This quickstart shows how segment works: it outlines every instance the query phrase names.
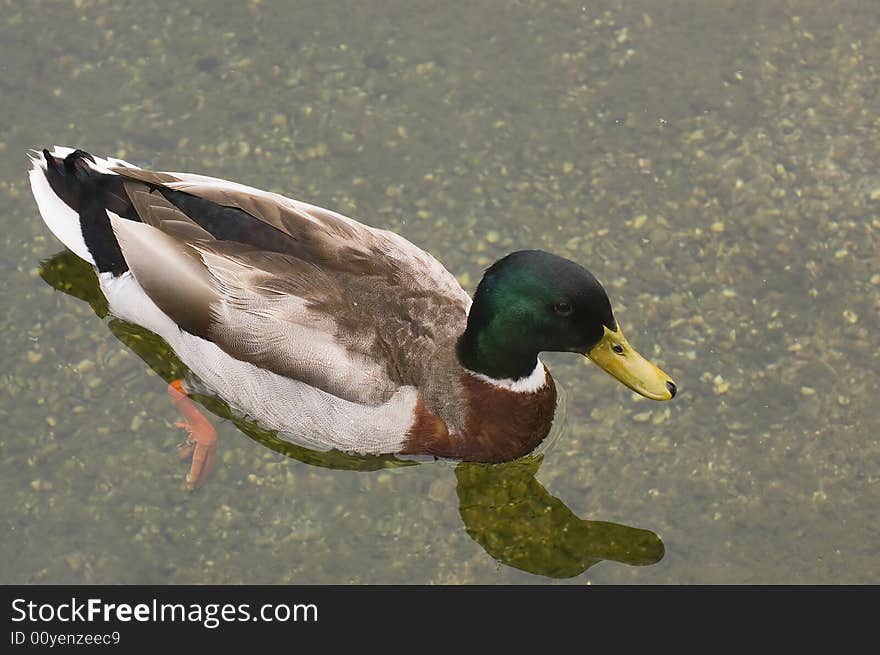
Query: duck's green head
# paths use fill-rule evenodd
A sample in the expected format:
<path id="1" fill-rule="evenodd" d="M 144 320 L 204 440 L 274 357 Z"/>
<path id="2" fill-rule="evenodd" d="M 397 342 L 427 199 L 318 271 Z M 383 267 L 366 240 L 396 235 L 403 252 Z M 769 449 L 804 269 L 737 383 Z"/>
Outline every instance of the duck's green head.
<path id="1" fill-rule="evenodd" d="M 632 390 L 654 400 L 669 400 L 675 395 L 676 387 L 671 378 L 636 352 L 625 339 L 613 315 L 610 302 L 604 288 L 590 272 L 572 261 L 543 251 L 527 250 L 512 253 L 492 265 L 486 272 L 475 293 L 466 328 L 458 343 L 458 357 L 464 367 L 491 378 L 517 380 L 529 376 L 534 370 L 539 352 L 549 351 L 581 353 Z"/>

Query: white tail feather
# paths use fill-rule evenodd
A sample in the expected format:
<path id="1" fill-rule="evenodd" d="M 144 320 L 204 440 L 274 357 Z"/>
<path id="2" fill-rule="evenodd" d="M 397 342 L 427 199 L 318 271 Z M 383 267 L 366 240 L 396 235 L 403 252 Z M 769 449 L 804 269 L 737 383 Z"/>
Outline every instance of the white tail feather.
<path id="1" fill-rule="evenodd" d="M 85 261 L 95 264 L 94 259 L 88 250 L 83 238 L 78 214 L 66 204 L 52 189 L 46 177 L 47 163 L 41 152 L 31 151 L 29 154 L 32 164 L 29 174 L 31 188 L 43 220 L 52 233 L 67 247 Z M 121 159 L 94 157 L 94 163 L 84 160 L 88 166 L 99 172 L 107 174 L 115 174 L 109 167 L 116 166 L 137 167 Z M 55 146 L 49 151 L 52 156 L 63 159 L 75 150 L 65 146 Z"/>
<path id="2" fill-rule="evenodd" d="M 31 156 L 33 165 L 29 173 L 31 189 L 42 217 L 49 230 L 68 248 L 85 261 L 96 264 L 87 247 L 83 238 L 78 213 L 64 203 L 61 199 L 52 189 L 46 177 L 47 165 L 44 156 L 40 153 L 38 157 Z"/>

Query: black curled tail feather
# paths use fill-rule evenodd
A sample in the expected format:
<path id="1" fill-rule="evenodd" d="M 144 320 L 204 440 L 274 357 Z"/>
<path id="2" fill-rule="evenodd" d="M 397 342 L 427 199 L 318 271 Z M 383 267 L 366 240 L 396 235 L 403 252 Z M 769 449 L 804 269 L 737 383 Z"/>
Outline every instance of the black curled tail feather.
<path id="1" fill-rule="evenodd" d="M 93 258 L 99 271 L 119 275 L 126 272 L 128 268 L 111 225 L 107 208 L 126 218 L 137 217 L 126 196 L 119 176 L 101 172 L 90 166 L 87 162 L 95 163 L 94 158 L 87 152 L 77 149 L 62 159 L 53 155 L 44 148 L 43 153 L 46 163 L 46 177 L 54 193 L 67 205 L 78 213 L 81 231 L 85 244 Z"/>

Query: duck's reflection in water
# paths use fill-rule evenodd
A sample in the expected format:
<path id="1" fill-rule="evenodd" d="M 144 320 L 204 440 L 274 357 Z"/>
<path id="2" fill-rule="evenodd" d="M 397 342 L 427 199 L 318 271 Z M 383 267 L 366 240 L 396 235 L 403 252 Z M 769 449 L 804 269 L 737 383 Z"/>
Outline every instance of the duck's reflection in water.
<path id="1" fill-rule="evenodd" d="M 494 559 L 506 565 L 535 574 L 555 578 L 567 578 L 579 575 L 595 563 L 606 560 L 641 566 L 658 562 L 664 556 L 664 545 L 654 532 L 609 522 L 585 520 L 578 517 L 559 499 L 549 493 L 534 477 L 544 456 L 533 456 L 503 464 L 460 463 L 455 468 L 460 514 L 467 533 Z M 212 412 L 235 423 L 241 431 L 272 450 L 310 465 L 343 470 L 368 471 L 416 464 L 389 456 L 351 456 L 336 451 L 318 452 L 294 444 L 246 419 L 235 416 L 221 400 L 195 395 L 196 399 Z M 56 289 L 86 301 L 101 318 L 109 311 L 91 266 L 67 250 L 42 263 L 40 276 Z M 185 377 L 188 370 L 161 338 L 133 324 L 113 318 L 107 324 L 115 336 L 132 350 L 166 381 Z"/>
<path id="2" fill-rule="evenodd" d="M 657 562 L 664 556 L 664 545 L 654 532 L 609 522 L 585 520 L 578 517 L 559 499 L 551 495 L 534 477 L 544 458 L 537 456 L 497 465 L 462 463 L 455 468 L 460 513 L 468 534 L 494 558 L 507 565 L 533 573 L 555 578 L 568 578 L 578 575 L 600 560 L 611 560 L 632 565 L 649 565 Z"/>

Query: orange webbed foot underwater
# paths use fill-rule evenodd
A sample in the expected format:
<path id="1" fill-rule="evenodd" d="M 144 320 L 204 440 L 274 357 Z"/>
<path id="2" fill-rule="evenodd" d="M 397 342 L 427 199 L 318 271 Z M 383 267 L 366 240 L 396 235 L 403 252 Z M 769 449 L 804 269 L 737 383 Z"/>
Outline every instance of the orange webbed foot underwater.
<path id="1" fill-rule="evenodd" d="M 186 478 L 186 485 L 189 490 L 197 489 L 203 485 L 214 466 L 216 457 L 216 443 L 217 437 L 216 430 L 186 393 L 181 380 L 177 379 L 168 384 L 168 393 L 172 401 L 178 410 L 183 416 L 184 420 L 176 422 L 175 426 L 184 429 L 187 433 L 186 439 L 177 446 L 179 456 L 183 460 L 191 458 L 191 466 Z"/>

